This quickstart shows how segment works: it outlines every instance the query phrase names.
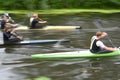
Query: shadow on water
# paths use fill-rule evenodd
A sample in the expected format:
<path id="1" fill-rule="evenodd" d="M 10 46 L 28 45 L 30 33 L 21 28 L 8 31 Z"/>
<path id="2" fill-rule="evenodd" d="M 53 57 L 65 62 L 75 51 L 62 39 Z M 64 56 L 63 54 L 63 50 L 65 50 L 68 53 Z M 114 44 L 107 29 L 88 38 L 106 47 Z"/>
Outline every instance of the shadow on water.
<path id="1" fill-rule="evenodd" d="M 35 54 L 41 54 L 57 52 L 62 52 L 75 51 L 84 49 L 88 49 L 90 44 L 90 39 L 95 33 L 95 32 L 99 30 L 93 22 L 94 20 L 99 19 L 102 25 L 103 26 L 101 30 L 107 32 L 115 45 L 118 47 L 120 43 L 120 39 L 119 38 L 120 34 L 120 30 L 118 26 L 120 25 L 120 14 L 102 14 L 90 13 L 92 14 L 86 13 L 83 13 L 79 14 L 59 15 L 47 15 L 41 16 L 41 17 L 49 22 L 49 25 L 77 25 L 82 26 L 83 29 L 77 30 L 57 31 L 21 31 L 17 32 L 21 35 L 23 35 L 26 40 L 50 39 L 70 39 L 70 43 L 61 43 L 59 42 L 55 44 L 46 44 L 28 45 L 24 45 L 18 46 L 20 45 L 11 46 L 7 46 L 0 48 L 0 76 L 1 80 L 34 80 L 34 78 L 37 78 L 43 76 L 50 78 L 52 80 L 103 80 L 108 80 L 106 79 L 113 80 L 119 80 L 120 78 L 120 74 L 119 70 L 120 64 L 120 56 L 111 57 L 95 58 L 82 58 L 62 59 L 31 59 L 30 55 Z M 18 22 L 26 15 L 18 15 L 12 14 L 13 17 L 20 17 L 19 19 L 17 18 L 13 18 Z M 108 45 L 111 46 L 107 39 L 102 40 Z"/>

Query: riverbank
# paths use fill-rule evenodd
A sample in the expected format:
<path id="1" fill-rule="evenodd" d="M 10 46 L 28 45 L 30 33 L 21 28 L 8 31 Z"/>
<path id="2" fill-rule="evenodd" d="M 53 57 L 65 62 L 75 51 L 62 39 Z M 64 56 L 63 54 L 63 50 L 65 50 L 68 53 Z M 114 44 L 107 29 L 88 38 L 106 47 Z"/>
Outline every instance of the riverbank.
<path id="1" fill-rule="evenodd" d="M 103 13 L 107 14 L 116 13 L 120 13 L 120 9 L 51 9 L 47 10 L 0 10 L 0 14 L 2 14 L 6 12 L 10 13 L 19 14 L 24 14 L 33 13 L 46 14 L 57 14 L 55 15 L 60 14 L 73 14 L 85 12 L 88 13 L 92 13 L 90 12 L 94 13 L 92 12 L 99 13 Z"/>

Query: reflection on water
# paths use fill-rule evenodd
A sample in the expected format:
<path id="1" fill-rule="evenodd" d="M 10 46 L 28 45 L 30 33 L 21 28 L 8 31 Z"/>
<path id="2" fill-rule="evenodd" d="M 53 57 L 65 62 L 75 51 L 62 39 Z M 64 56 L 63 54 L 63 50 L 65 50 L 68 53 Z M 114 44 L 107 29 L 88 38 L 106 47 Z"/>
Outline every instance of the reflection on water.
<path id="1" fill-rule="evenodd" d="M 26 41 L 27 40 L 48 39 L 70 39 L 70 42 L 66 43 L 62 43 L 60 42 L 53 44 L 47 44 L 27 45 L 23 45 L 5 46 L 0 48 L 0 76 L 1 80 L 33 80 L 36 78 L 42 77 L 43 76 L 51 79 L 52 80 L 119 80 L 120 78 L 120 74 L 119 70 L 120 64 L 120 56 L 113 57 L 93 58 L 82 58 L 62 59 L 31 59 L 30 55 L 35 54 L 40 54 L 55 52 L 59 52 L 74 51 L 78 50 L 87 49 L 89 48 L 90 39 L 92 35 L 94 35 L 96 31 L 100 30 L 102 31 L 106 31 L 109 35 L 110 39 L 111 39 L 115 46 L 119 47 L 120 41 L 120 37 L 119 39 L 120 33 L 120 28 L 118 27 L 120 24 L 120 15 L 118 14 L 100 14 L 92 13 L 90 14 L 86 13 L 80 14 L 72 15 L 62 15 L 58 16 L 54 15 L 50 16 L 44 15 L 43 18 L 47 19 L 50 25 L 75 25 L 82 26 L 83 29 L 79 30 L 55 31 L 19 31 L 20 35 L 23 35 Z M 96 20 L 96 19 L 100 19 L 100 24 L 102 24 L 101 29 L 98 29 L 97 25 L 96 25 L 92 22 Z M 105 39 L 103 40 L 108 46 L 112 46 L 108 40 L 109 39 Z"/>

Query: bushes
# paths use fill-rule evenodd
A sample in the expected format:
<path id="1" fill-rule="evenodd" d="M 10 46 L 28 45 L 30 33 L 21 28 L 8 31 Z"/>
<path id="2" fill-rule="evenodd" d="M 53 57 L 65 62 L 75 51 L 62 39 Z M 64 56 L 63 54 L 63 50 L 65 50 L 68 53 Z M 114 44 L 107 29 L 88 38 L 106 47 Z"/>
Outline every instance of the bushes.
<path id="1" fill-rule="evenodd" d="M 49 0 L 48 2 L 51 8 L 120 8 L 120 0 Z"/>
<path id="2" fill-rule="evenodd" d="M 25 1 L 21 0 L 7 0 L 3 1 L 5 0 L 0 0 L 1 7 L 0 8 L 1 9 L 11 10 L 16 9 L 33 10 L 37 9 L 35 10 L 40 9 L 54 9 L 58 8 L 56 9 L 67 8 L 108 8 L 106 9 L 111 8 L 113 9 L 114 8 L 120 9 L 120 0 L 23 0 Z"/>

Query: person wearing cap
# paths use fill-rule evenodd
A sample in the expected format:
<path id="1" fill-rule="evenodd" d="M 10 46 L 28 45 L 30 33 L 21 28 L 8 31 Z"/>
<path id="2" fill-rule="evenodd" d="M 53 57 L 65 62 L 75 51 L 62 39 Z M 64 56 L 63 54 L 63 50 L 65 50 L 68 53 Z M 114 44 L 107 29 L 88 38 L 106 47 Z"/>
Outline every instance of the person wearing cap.
<path id="1" fill-rule="evenodd" d="M 105 46 L 101 40 L 103 38 L 107 36 L 108 34 L 105 32 L 101 32 L 100 31 L 96 32 L 96 35 L 91 38 L 90 51 L 93 53 L 99 53 L 97 54 L 103 53 L 107 53 L 118 50 L 117 48 L 107 47 L 106 44 Z"/>
<path id="2" fill-rule="evenodd" d="M 47 21 L 44 21 L 38 17 L 38 14 L 33 14 L 31 18 L 30 19 L 30 28 L 33 29 L 38 28 L 42 28 L 46 26 Z"/>
<path id="3" fill-rule="evenodd" d="M 2 17 L 1 24 L 1 29 L 4 29 L 5 27 L 6 22 L 7 23 L 11 23 L 11 27 L 16 27 L 18 25 L 16 24 L 15 24 L 12 22 L 7 14 L 5 16 L 5 13 Z"/>
<path id="4" fill-rule="evenodd" d="M 8 17 L 9 21 L 9 22 L 14 23 L 15 22 L 9 15 L 9 13 L 4 13 L 4 16 Z"/>
<path id="5" fill-rule="evenodd" d="M 4 43 L 18 42 L 23 40 L 23 37 L 19 36 L 15 31 L 15 30 L 11 28 L 11 24 L 10 23 L 6 23 L 5 26 L 5 28 L 3 32 L 3 37 Z"/>
<path id="6" fill-rule="evenodd" d="M 5 27 L 6 22 L 9 22 L 9 18 L 7 16 L 3 15 L 1 21 L 1 29 L 4 29 Z"/>

